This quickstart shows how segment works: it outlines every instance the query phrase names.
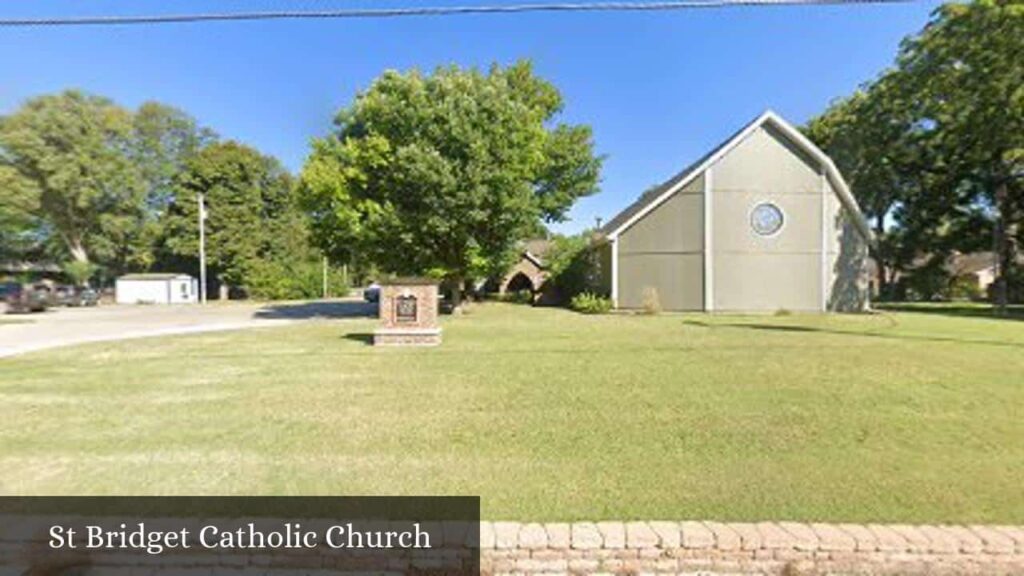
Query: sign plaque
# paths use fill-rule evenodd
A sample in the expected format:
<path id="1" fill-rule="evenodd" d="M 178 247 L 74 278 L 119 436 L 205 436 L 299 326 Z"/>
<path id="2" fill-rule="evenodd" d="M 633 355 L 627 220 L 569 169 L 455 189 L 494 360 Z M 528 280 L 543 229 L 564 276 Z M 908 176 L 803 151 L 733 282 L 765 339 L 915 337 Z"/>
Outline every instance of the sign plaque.
<path id="1" fill-rule="evenodd" d="M 417 316 L 417 300 L 415 296 L 411 295 L 400 296 L 395 299 L 395 320 L 399 323 L 412 323 L 416 322 Z"/>

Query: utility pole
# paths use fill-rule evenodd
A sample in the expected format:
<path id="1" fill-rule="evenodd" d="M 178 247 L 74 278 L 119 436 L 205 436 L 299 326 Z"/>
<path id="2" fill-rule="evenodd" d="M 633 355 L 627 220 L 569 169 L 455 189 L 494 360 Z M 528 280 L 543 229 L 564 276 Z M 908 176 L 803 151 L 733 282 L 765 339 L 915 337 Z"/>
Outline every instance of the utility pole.
<path id="1" fill-rule="evenodd" d="M 328 296 L 328 269 L 329 265 L 328 258 L 325 254 L 323 257 L 322 290 L 322 296 L 325 300 Z"/>
<path id="2" fill-rule="evenodd" d="M 200 274 L 200 302 L 206 305 L 207 297 L 206 265 L 205 242 L 205 221 L 207 217 L 205 205 L 204 194 L 200 192 L 197 194 L 198 208 L 199 246 Z"/>

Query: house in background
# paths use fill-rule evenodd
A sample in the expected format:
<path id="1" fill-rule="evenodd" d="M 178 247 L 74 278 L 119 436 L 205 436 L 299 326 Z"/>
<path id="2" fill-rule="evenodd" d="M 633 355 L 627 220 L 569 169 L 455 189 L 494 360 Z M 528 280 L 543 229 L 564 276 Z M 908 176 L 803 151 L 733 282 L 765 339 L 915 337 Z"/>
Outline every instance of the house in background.
<path id="1" fill-rule="evenodd" d="M 769 110 L 685 170 L 641 197 L 602 227 L 600 247 L 605 286 L 617 308 L 640 308 L 652 292 L 665 310 L 722 311 L 859 311 L 869 307 L 868 246 L 872 234 L 848 188 L 831 159 L 788 122 Z"/>
<path id="2" fill-rule="evenodd" d="M 992 290 L 998 275 L 995 253 L 988 251 L 964 253 L 954 250 L 950 255 L 943 258 L 926 254 L 918 256 L 904 270 L 894 273 L 889 280 L 890 286 L 895 287 L 895 299 L 922 300 L 953 300 L 962 299 L 985 300 L 990 299 Z M 872 296 L 880 296 L 881 278 L 877 263 L 871 258 L 869 265 Z M 1016 265 L 1024 267 L 1024 256 L 1018 256 Z"/>
<path id="3" fill-rule="evenodd" d="M 190 304 L 199 302 L 199 290 L 198 281 L 189 275 L 169 273 L 149 273 L 145 274 L 131 274 L 120 277 L 116 282 L 116 303 L 121 304 Z"/>
<path id="4" fill-rule="evenodd" d="M 947 269 L 952 277 L 969 282 L 972 287 L 977 290 L 979 295 L 987 296 L 990 289 L 996 280 L 997 274 L 996 258 L 994 252 L 976 252 L 967 254 L 957 253 L 948 259 Z"/>

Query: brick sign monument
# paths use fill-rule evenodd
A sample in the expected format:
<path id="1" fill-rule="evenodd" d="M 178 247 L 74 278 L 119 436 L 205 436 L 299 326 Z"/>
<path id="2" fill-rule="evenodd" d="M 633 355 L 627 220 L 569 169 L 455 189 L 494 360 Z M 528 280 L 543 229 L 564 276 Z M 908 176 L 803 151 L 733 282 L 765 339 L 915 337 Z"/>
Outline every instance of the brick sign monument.
<path id="1" fill-rule="evenodd" d="M 438 281 L 424 278 L 399 278 L 381 283 L 379 302 L 379 315 L 382 325 L 374 332 L 373 345 L 397 345 L 426 346 L 439 345 L 441 341 L 441 330 L 438 326 Z"/>

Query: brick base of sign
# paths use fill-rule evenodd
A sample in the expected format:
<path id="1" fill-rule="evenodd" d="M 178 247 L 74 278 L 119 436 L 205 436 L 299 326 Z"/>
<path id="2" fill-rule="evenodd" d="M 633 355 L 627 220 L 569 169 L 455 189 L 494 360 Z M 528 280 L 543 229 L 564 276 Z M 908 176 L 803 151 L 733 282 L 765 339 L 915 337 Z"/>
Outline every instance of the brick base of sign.
<path id="1" fill-rule="evenodd" d="M 382 283 L 380 291 L 379 314 L 381 325 L 374 333 L 373 342 L 374 346 L 435 346 L 441 344 L 441 330 L 438 326 L 438 282 L 428 279 L 405 278 Z"/>
<path id="2" fill-rule="evenodd" d="M 612 522 L 546 523 L 486 522 L 481 525 L 481 567 L 483 574 L 685 574 L 718 575 L 777 574 L 781 575 L 844 574 L 898 575 L 1024 574 L 1024 526 L 934 526 L 831 524 L 782 522 L 742 523 L 697 522 Z"/>
<path id="3" fill-rule="evenodd" d="M 375 346 L 438 346 L 442 341 L 440 328 L 427 329 L 411 328 L 407 329 L 399 328 L 380 328 L 375 331 L 373 335 L 373 342 Z"/>

